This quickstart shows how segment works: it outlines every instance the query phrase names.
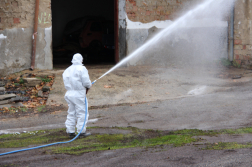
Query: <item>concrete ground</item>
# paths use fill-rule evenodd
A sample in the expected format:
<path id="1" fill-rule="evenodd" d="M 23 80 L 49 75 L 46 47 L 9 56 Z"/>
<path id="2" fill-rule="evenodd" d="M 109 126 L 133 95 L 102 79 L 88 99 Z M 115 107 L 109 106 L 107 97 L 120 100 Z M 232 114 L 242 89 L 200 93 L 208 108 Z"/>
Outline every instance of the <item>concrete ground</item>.
<path id="1" fill-rule="evenodd" d="M 166 69 L 164 68 L 151 68 L 143 66 L 139 67 L 124 67 L 117 70 L 98 81 L 91 89 L 88 95 L 90 110 L 90 119 L 98 118 L 98 122 L 90 123 L 87 126 L 114 127 L 112 126 L 124 127 L 131 126 L 146 129 L 173 130 L 188 128 L 191 129 L 218 129 L 248 127 L 252 125 L 251 101 L 252 97 L 252 71 L 243 69 L 229 68 L 222 69 L 218 71 L 207 70 L 198 72 L 193 69 L 178 68 L 174 67 Z M 52 156 L 43 154 L 41 150 L 20 153 L 4 157 L 2 162 L 9 163 L 14 159 L 21 166 L 45 166 L 49 165 L 56 166 L 81 166 L 85 165 L 94 166 L 250 166 L 252 162 L 251 159 L 251 149 L 223 150 L 201 150 L 191 145 L 176 148 L 169 146 L 157 147 L 146 150 L 142 148 L 135 148 L 87 153 L 80 156 L 62 155 L 58 155 Z M 64 127 L 64 122 L 67 114 L 66 111 L 56 111 L 52 113 L 20 118 L 14 118 L 0 121 L 0 133 L 23 131 Z M 53 71 L 56 75 L 55 82 L 47 103 L 49 105 L 62 104 L 66 106 L 64 99 L 65 90 L 63 84 L 61 75 L 66 66 Z M 221 135 L 218 139 L 210 137 L 205 139 L 208 142 L 237 142 L 246 143 L 251 142 L 251 136 L 240 136 L 240 138 Z M 96 79 L 109 69 L 112 66 L 98 66 L 94 67 L 87 67 L 92 81 Z M 5 149 L 0 152 L 10 151 Z"/>
<path id="2" fill-rule="evenodd" d="M 180 97 L 187 97 L 193 95 L 200 95 L 229 90 L 231 87 L 240 83 L 247 83 L 251 81 L 252 71 L 250 70 L 231 68 L 230 69 L 224 68 L 217 69 L 218 71 L 210 69 L 209 70 L 205 69 L 201 71 L 195 71 L 195 69 L 185 68 L 179 68 L 173 67 L 167 68 L 144 66 L 135 66 L 131 67 L 122 67 L 114 71 L 96 82 L 93 86 L 88 95 L 89 102 L 89 106 L 115 105 L 127 103 L 151 102 L 151 101 L 172 99 Z M 47 105 L 60 104 L 67 106 L 66 102 L 64 99 L 65 89 L 63 84 L 62 73 L 67 66 L 61 66 L 56 70 L 52 71 L 56 76 L 54 85 L 48 100 Z M 110 64 L 106 66 L 87 66 L 91 80 L 92 82 L 98 78 L 112 67 Z M 231 79 L 237 76 L 242 76 L 242 79 Z"/>
<path id="3" fill-rule="evenodd" d="M 222 69 L 218 72 L 209 70 L 204 71 L 199 74 L 190 72 L 190 69 L 176 68 L 155 68 L 155 69 L 143 66 L 136 67 L 125 67 L 118 69 L 99 80 L 94 84 L 88 94 L 90 119 L 99 118 L 96 123 L 89 123 L 89 126 L 102 126 L 106 127 L 117 126 L 135 126 L 139 128 L 145 128 L 165 130 L 173 130 L 187 128 L 209 129 L 232 128 L 248 125 L 251 123 L 251 116 L 250 111 L 252 71 L 243 69 L 231 68 Z M 21 131 L 30 127 L 42 129 L 45 128 L 64 127 L 64 123 L 67 113 L 67 105 L 64 99 L 65 90 L 62 79 L 62 73 L 67 66 L 60 66 L 57 70 L 49 71 L 55 74 L 55 80 L 52 91 L 51 91 L 46 105 L 57 105 L 62 104 L 65 106 L 65 110 L 55 112 L 48 114 L 30 116 L 30 117 L 13 118 L 0 121 L 0 133 L 11 131 Z M 92 81 L 96 79 L 112 67 L 110 66 L 87 66 Z"/>
<path id="4" fill-rule="evenodd" d="M 11 166 L 15 166 L 15 164 L 19 164 L 17 166 L 25 167 L 29 166 L 30 167 L 42 167 L 46 166 L 61 167 L 70 167 L 68 166 L 77 167 L 86 166 L 95 167 L 99 166 L 128 167 L 152 167 L 156 166 L 161 167 L 165 167 L 169 166 L 174 167 L 203 167 L 207 166 L 216 167 L 221 167 L 219 166 L 228 167 L 232 166 L 237 167 L 251 167 L 251 159 L 252 149 L 222 150 L 201 150 L 196 147 L 192 146 L 175 147 L 167 146 L 162 147 L 157 147 L 144 149 L 140 148 L 135 148 L 114 150 L 100 151 L 88 153 L 83 154 L 79 156 L 68 155 L 64 154 L 48 155 L 43 153 L 43 149 L 41 150 L 35 150 L 16 154 L 8 155 L 4 157 L 0 157 L 1 163 L 6 164 L 6 163 L 13 164 Z"/>

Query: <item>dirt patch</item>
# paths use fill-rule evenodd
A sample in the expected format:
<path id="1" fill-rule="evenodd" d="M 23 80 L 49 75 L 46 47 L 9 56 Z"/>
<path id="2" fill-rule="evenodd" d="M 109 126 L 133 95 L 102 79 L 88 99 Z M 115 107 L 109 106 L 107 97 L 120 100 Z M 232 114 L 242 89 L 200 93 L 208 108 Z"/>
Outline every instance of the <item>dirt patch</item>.
<path id="1" fill-rule="evenodd" d="M 34 108 L 21 108 L 23 107 L 13 108 L 12 107 L 11 112 L 0 112 L 0 120 L 3 120 L 11 118 L 17 118 L 22 117 L 31 116 L 35 114 L 41 115 L 42 114 L 49 113 L 53 113 L 59 111 L 65 111 L 67 108 L 62 105 L 60 106 L 44 106 L 33 109 Z"/>
<path id="2" fill-rule="evenodd" d="M 51 88 L 54 82 L 54 74 L 48 71 L 42 70 L 28 71 L 30 70 L 24 70 L 24 71 L 0 78 L 0 81 L 5 84 L 5 94 L 15 94 L 16 98 L 11 99 L 9 103 L 8 103 L 5 108 L 3 104 L 1 109 L 0 107 L 0 114 L 1 118 L 0 119 L 15 118 L 27 116 L 33 114 L 31 113 L 38 114 L 52 112 L 65 109 L 62 105 L 45 106 L 47 102 L 50 92 Z M 39 81 L 40 84 L 37 84 L 33 86 L 27 86 L 24 80 L 27 78 L 33 78 Z M 21 106 L 17 107 L 17 101 Z"/>
<path id="3" fill-rule="evenodd" d="M 155 165 L 162 166 L 223 166 L 248 166 L 252 163 L 251 156 L 251 146 L 239 143 L 236 139 L 236 143 L 223 142 L 225 137 L 231 138 L 227 141 L 234 141 L 234 139 L 251 136 L 252 128 L 230 129 L 218 131 L 202 131 L 194 129 L 192 130 L 166 131 L 141 130 L 133 127 L 125 128 L 116 127 L 112 128 L 103 128 L 95 127 L 87 130 L 93 133 L 90 137 L 79 139 L 69 144 L 65 144 L 51 147 L 12 154 L 0 157 L 0 166 L 62 166 L 82 166 L 86 165 L 93 166 L 139 166 L 140 163 L 143 166 Z M 1 143 L 10 143 L 15 139 L 19 140 L 16 144 L 20 143 L 24 144 L 28 139 L 32 139 L 26 143 L 30 146 L 37 145 L 43 143 L 68 140 L 64 129 L 54 130 L 37 131 L 16 135 L 0 135 L 0 139 Z M 181 141 L 186 138 L 188 140 L 187 135 L 200 137 L 205 149 L 195 144 L 195 141 L 186 142 L 179 146 L 175 146 L 174 142 Z M 4 152 L 16 150 L 12 148 L 4 148 L 1 146 L 0 152 Z M 231 148 L 238 145 L 241 148 Z M 102 149 L 96 146 L 103 145 Z M 78 155 L 69 155 L 77 152 Z M 244 146 L 250 146 L 244 150 Z M 36 143 L 37 140 L 41 143 Z M 133 145 L 128 145 L 130 143 Z"/>

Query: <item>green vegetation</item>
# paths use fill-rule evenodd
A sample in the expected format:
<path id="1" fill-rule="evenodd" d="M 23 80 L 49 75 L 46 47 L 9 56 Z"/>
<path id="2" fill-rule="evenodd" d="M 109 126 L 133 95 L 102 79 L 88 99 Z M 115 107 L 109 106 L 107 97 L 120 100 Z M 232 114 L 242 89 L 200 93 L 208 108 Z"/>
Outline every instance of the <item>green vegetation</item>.
<path id="1" fill-rule="evenodd" d="M 14 114 L 12 113 L 18 112 L 18 109 L 13 107 L 10 107 L 9 109 L 8 107 L 9 113 Z"/>
<path id="2" fill-rule="evenodd" d="M 70 143 L 44 148 L 46 153 L 57 154 L 64 153 L 78 155 L 87 152 L 118 149 L 124 148 L 141 147 L 145 148 L 157 146 L 170 145 L 177 147 L 192 143 L 197 141 L 201 141 L 201 138 L 195 138 L 195 136 L 217 136 L 221 134 L 226 134 L 235 135 L 239 134 L 252 133 L 252 127 L 236 129 L 212 130 L 205 131 L 201 130 L 193 129 L 188 129 L 172 131 L 145 130 L 132 127 L 117 127 L 109 128 L 91 127 L 87 129 L 97 129 L 106 130 L 113 129 L 119 133 L 116 134 L 94 134 L 86 138 L 80 138 Z M 56 142 L 68 141 L 69 139 L 64 129 L 56 129 L 52 130 L 38 131 L 18 134 L 14 134 L 0 135 L 0 148 L 8 148 L 27 147 L 31 145 L 39 145 L 51 143 Z M 252 147 L 252 143 L 238 144 L 240 143 L 228 143 L 218 142 L 220 143 L 208 144 L 204 144 L 204 146 L 207 146 L 200 149 L 229 149 L 250 148 Z M 124 130 L 128 132 L 121 134 L 120 132 Z"/>
<path id="3" fill-rule="evenodd" d="M 239 149 L 246 148 L 250 148 L 252 147 L 252 143 L 240 144 L 239 144 L 236 142 L 218 142 L 220 143 L 208 144 L 207 145 L 205 148 L 202 149 L 207 150 L 219 150 L 230 149 L 228 150 L 233 149 Z"/>
<path id="4" fill-rule="evenodd" d="M 23 107 L 19 107 L 20 111 L 25 112 L 27 112 L 28 108 L 24 106 Z"/>
<path id="5" fill-rule="evenodd" d="M 47 83 L 45 82 L 49 82 L 53 79 L 47 77 L 47 75 L 45 78 L 37 77 L 35 78 L 42 80 L 40 81 Z"/>
<path id="6" fill-rule="evenodd" d="M 241 64 L 235 60 L 233 60 L 233 63 L 232 63 L 234 67 L 241 68 Z"/>
<path id="7" fill-rule="evenodd" d="M 24 84 L 24 82 L 23 78 L 20 78 L 19 80 L 19 84 Z"/>
<path id="8" fill-rule="evenodd" d="M 150 147 L 160 145 L 166 145 L 171 144 L 176 147 L 178 146 L 182 146 L 188 143 L 190 143 L 195 141 L 197 140 L 193 138 L 192 139 L 190 135 L 168 135 L 160 136 L 160 133 L 158 131 L 142 130 L 138 130 L 140 131 L 131 132 L 133 133 L 122 135 L 124 134 L 113 134 L 93 135 L 87 138 L 78 139 L 78 140 L 73 143 L 70 143 L 63 146 L 58 146 L 52 147 L 51 153 L 62 153 L 73 154 L 78 155 L 87 152 L 106 150 L 110 150 L 126 148 L 139 147 Z"/>
<path id="9" fill-rule="evenodd" d="M 44 105 L 40 105 L 42 106 L 38 106 L 36 109 L 36 111 L 41 112 L 46 112 L 46 106 Z"/>
<path id="10" fill-rule="evenodd" d="M 232 64 L 229 60 L 225 58 L 221 58 L 221 60 L 220 60 L 222 65 L 226 67 L 233 65 Z"/>
<path id="11" fill-rule="evenodd" d="M 26 147 L 30 145 L 37 145 L 54 142 L 58 141 L 67 140 L 68 138 L 62 134 L 64 134 L 65 130 L 61 129 L 54 129 L 56 130 L 37 131 L 36 131 L 25 133 L 17 134 L 19 133 L 14 134 L 10 134 L 0 135 L 0 148 L 11 148 Z"/>

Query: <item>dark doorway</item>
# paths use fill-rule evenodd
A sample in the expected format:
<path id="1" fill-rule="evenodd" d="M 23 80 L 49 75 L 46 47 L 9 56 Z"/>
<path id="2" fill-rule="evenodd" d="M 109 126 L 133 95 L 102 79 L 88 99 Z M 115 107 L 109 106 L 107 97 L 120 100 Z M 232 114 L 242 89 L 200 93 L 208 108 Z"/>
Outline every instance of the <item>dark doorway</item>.
<path id="1" fill-rule="evenodd" d="M 116 0 L 94 0 L 90 1 L 82 0 L 74 0 L 68 1 L 56 0 L 52 0 L 52 20 L 53 42 L 53 64 L 66 64 L 71 63 L 72 56 L 76 53 L 80 53 L 83 55 L 85 64 L 114 64 L 116 60 L 115 53 L 115 40 L 118 29 L 115 29 L 117 24 L 116 20 L 115 11 L 117 11 L 116 4 L 115 5 Z"/>

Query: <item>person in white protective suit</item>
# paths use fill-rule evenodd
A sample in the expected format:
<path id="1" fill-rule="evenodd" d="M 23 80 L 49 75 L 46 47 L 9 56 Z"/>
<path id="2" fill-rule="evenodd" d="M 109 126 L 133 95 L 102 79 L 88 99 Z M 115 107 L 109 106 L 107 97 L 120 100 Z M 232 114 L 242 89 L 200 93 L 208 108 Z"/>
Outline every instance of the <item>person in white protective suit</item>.
<path id="1" fill-rule="evenodd" d="M 88 71 L 84 65 L 83 67 L 82 61 L 83 63 L 83 59 L 82 55 L 77 53 L 73 57 L 72 61 L 72 65 L 65 70 L 62 76 L 63 76 L 64 85 L 67 91 L 65 95 L 65 100 L 67 101 L 68 105 L 68 112 L 67 119 L 65 123 L 66 127 L 66 131 L 69 135 L 70 139 L 71 138 L 75 137 L 75 124 L 77 129 L 78 134 L 81 130 L 84 123 L 86 106 L 85 101 L 87 91 L 91 88 L 92 84 L 89 77 Z M 81 133 L 80 136 L 84 136 L 83 137 L 91 135 L 91 133 L 86 133 L 86 124 Z M 86 122 L 87 124 L 88 117 L 89 115 L 87 110 Z M 77 121 L 77 125 L 76 126 L 76 121 Z"/>

